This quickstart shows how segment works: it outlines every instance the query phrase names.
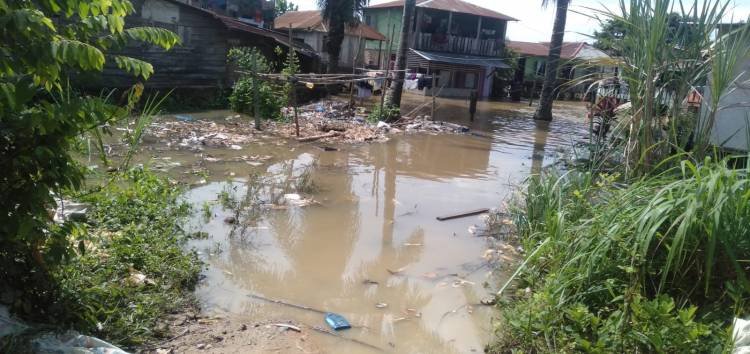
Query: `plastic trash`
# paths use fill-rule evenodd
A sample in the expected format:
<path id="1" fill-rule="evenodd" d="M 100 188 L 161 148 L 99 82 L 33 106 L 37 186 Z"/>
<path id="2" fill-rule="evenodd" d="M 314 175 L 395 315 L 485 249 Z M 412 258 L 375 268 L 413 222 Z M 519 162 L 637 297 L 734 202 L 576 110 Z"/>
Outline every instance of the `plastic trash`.
<path id="1" fill-rule="evenodd" d="M 737 318 L 735 318 L 733 329 L 734 349 L 732 353 L 735 354 L 750 354 L 750 320 L 744 320 Z"/>
<path id="2" fill-rule="evenodd" d="M 338 314 L 332 313 L 326 313 L 325 318 L 326 323 L 333 329 L 336 331 L 350 329 L 351 327 L 350 323 L 342 316 Z"/>
<path id="3" fill-rule="evenodd" d="M 192 116 L 188 115 L 175 115 L 175 118 L 178 120 L 185 122 L 193 121 L 194 119 Z"/>
<path id="4" fill-rule="evenodd" d="M 129 354 L 117 347 L 98 338 L 82 335 L 74 331 L 70 331 L 62 334 L 45 334 L 31 341 L 33 353 L 44 353 L 55 354 L 60 353 L 93 354 Z"/>

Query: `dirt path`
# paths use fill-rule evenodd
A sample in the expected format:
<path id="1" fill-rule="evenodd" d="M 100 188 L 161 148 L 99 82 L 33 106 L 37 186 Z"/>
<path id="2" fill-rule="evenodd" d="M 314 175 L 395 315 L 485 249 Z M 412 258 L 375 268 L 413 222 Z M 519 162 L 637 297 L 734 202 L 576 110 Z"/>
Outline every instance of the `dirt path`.
<path id="1" fill-rule="evenodd" d="M 298 324 L 280 321 L 267 321 L 257 322 L 235 318 L 201 317 L 189 313 L 173 316 L 172 329 L 172 338 L 152 347 L 139 350 L 140 353 L 154 353 L 158 354 L 177 353 L 322 353 L 318 344 L 309 335 L 311 331 Z"/>

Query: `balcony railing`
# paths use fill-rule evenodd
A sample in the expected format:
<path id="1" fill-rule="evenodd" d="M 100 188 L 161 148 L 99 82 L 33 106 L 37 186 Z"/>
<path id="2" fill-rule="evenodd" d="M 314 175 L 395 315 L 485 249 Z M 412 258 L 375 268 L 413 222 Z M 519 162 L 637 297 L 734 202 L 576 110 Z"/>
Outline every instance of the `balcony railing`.
<path id="1" fill-rule="evenodd" d="M 417 50 L 434 51 L 483 56 L 490 56 L 497 57 L 502 55 L 503 47 L 502 43 L 494 39 L 479 39 L 475 38 L 441 34 L 423 33 L 420 32 L 416 34 L 416 41 L 415 45 Z"/>

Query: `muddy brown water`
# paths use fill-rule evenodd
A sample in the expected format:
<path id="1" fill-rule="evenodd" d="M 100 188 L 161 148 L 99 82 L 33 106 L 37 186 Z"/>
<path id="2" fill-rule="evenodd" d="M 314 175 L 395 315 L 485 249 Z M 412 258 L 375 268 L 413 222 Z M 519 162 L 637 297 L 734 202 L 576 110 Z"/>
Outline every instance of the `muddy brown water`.
<path id="1" fill-rule="evenodd" d="M 199 183 L 184 196 L 196 207 L 188 229 L 207 233 L 207 238 L 191 241 L 189 246 L 196 249 L 208 265 L 196 293 L 206 314 L 233 317 L 250 324 L 270 320 L 324 327 L 323 315 L 248 297 L 253 294 L 341 314 L 356 327 L 340 334 L 398 353 L 480 353 L 491 338 L 496 315 L 493 308 L 479 305 L 480 300 L 493 292 L 512 270 L 509 264 L 499 272 L 484 259 L 489 242 L 468 230 L 485 222 L 479 215 L 440 223 L 435 217 L 456 212 L 500 206 L 519 182 L 585 135 L 582 104 L 560 104 L 556 109 L 556 119 L 549 125 L 532 121 L 533 109 L 524 104 L 481 102 L 476 120 L 471 125 L 477 135 L 397 135 L 385 143 L 335 146 L 339 151 L 324 151 L 319 145 L 288 143 L 266 136 L 240 150 L 209 149 L 200 153 L 152 148 L 151 161 L 185 180 Z M 320 204 L 241 213 L 238 224 L 225 223 L 236 211 L 222 207 L 218 196 L 225 190 L 236 200 L 242 200 L 259 185 L 256 174 L 266 181 L 284 181 L 308 172 L 318 189 L 313 193 L 301 193 Z M 324 353 L 364 353 L 377 352 L 363 345 L 312 332 Z M 469 125 L 466 101 L 460 100 L 441 100 L 438 119 Z M 263 164 L 232 160 L 240 156 L 272 156 Z M 230 113 L 219 111 L 197 115 L 205 119 L 222 119 Z M 278 202 L 267 193 L 259 193 L 262 204 Z M 415 106 L 426 99 L 407 95 L 408 105 Z M 513 262 L 509 257 L 500 257 L 500 264 Z M 205 162 L 206 155 L 220 161 Z"/>

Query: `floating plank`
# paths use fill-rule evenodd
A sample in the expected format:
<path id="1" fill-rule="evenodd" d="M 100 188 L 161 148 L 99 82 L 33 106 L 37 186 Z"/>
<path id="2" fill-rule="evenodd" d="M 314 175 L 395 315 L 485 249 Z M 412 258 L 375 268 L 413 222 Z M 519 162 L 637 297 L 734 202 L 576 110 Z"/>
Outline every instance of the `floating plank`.
<path id="1" fill-rule="evenodd" d="M 455 214 L 444 216 L 437 217 L 436 219 L 440 221 L 444 221 L 449 220 L 466 217 L 477 215 L 489 212 L 490 209 L 486 208 L 481 208 L 483 209 L 479 209 L 471 211 Z"/>
<path id="2" fill-rule="evenodd" d="M 326 138 L 329 138 L 338 136 L 341 133 L 334 131 L 325 134 L 306 137 L 297 138 L 298 143 L 299 142 L 310 142 Z"/>

